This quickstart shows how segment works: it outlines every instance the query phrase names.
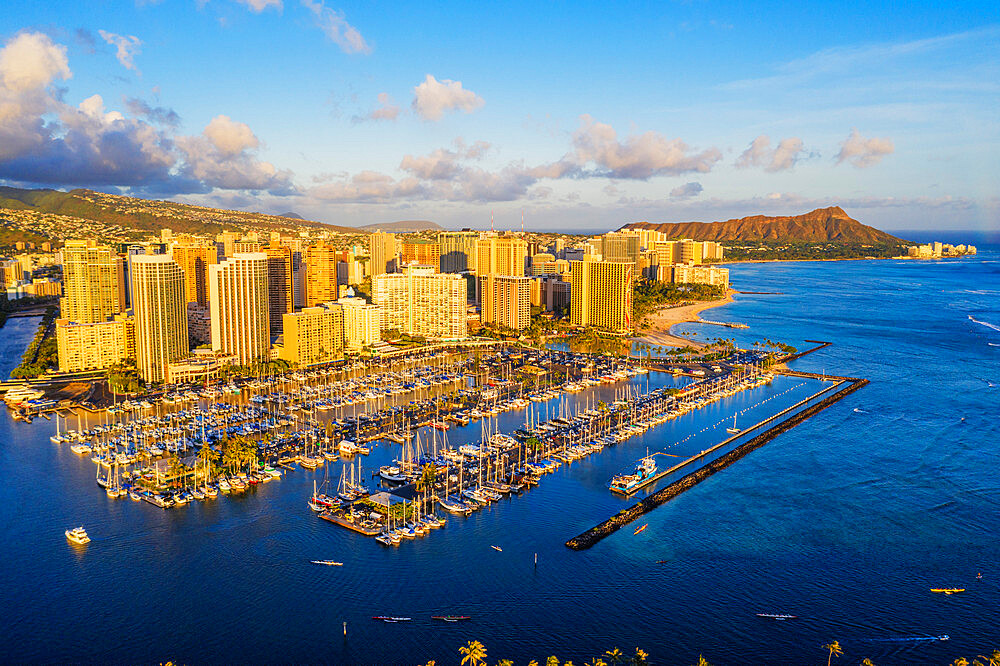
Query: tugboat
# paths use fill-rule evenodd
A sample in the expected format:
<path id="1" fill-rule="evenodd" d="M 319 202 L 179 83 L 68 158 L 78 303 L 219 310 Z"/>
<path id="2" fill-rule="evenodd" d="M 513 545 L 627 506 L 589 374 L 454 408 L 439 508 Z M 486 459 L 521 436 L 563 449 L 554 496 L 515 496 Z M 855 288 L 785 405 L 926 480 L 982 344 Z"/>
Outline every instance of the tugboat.
<path id="1" fill-rule="evenodd" d="M 624 474 L 616 475 L 612 480 L 609 486 L 611 491 L 619 494 L 628 495 L 638 490 L 640 486 L 657 473 L 657 465 L 653 456 L 647 456 L 642 459 L 631 474 Z"/>

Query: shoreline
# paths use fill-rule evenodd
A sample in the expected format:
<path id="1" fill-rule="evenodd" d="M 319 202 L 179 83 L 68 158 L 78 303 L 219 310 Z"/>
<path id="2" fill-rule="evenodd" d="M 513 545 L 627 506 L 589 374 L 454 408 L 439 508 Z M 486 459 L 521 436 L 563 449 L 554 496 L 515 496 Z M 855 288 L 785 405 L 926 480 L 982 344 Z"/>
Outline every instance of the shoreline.
<path id="1" fill-rule="evenodd" d="M 677 306 L 664 306 L 647 316 L 644 322 L 649 324 L 649 329 L 640 336 L 633 337 L 634 341 L 663 346 L 680 347 L 689 346 L 696 349 L 706 347 L 704 343 L 671 334 L 672 326 L 680 323 L 697 322 L 701 320 L 700 313 L 706 310 L 735 302 L 734 295 L 738 292 L 730 286 L 724 298 L 712 301 L 700 301 L 689 305 Z"/>

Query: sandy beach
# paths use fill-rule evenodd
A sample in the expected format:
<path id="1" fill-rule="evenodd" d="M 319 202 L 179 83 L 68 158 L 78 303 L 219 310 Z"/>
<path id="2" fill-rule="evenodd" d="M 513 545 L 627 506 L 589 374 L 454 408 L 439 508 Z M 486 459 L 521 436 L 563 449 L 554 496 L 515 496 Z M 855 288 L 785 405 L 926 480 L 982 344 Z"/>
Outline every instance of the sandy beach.
<path id="1" fill-rule="evenodd" d="M 648 315 L 644 321 L 649 326 L 644 335 L 634 339 L 637 341 L 655 345 L 678 347 L 690 346 L 696 348 L 702 348 L 704 344 L 684 337 L 676 336 L 670 333 L 672 326 L 679 323 L 700 321 L 700 312 L 708 309 L 724 305 L 733 302 L 736 290 L 730 288 L 723 299 L 711 301 L 704 301 L 682 306 L 666 306 Z"/>

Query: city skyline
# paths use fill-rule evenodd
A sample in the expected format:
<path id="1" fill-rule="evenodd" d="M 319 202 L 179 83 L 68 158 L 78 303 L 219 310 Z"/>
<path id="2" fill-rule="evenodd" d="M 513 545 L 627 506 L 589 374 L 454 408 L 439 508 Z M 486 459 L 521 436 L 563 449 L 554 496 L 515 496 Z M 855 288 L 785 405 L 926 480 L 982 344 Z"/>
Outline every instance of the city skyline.
<path id="1" fill-rule="evenodd" d="M 922 7 L 906 13 L 872 9 L 851 13 L 811 3 L 790 16 L 777 6 L 764 6 L 752 15 L 734 5 L 694 3 L 603 8 L 593 4 L 576 5 L 571 13 L 547 7 L 379 9 L 317 0 L 220 0 L 198 3 L 127 3 L 94 7 L 18 5 L 0 19 L 0 98 L 6 110 L 0 125 L 0 181 L 20 187 L 76 187 L 274 213 L 290 211 L 331 224 L 359 225 L 405 219 L 431 219 L 448 228 L 520 227 L 522 213 L 529 228 L 607 230 L 632 221 L 710 221 L 755 214 L 786 214 L 839 204 L 859 220 L 885 229 L 997 229 L 999 205 L 995 190 L 998 138 L 993 109 L 998 91 L 995 49 L 1000 33 L 996 8 L 983 3 Z"/>

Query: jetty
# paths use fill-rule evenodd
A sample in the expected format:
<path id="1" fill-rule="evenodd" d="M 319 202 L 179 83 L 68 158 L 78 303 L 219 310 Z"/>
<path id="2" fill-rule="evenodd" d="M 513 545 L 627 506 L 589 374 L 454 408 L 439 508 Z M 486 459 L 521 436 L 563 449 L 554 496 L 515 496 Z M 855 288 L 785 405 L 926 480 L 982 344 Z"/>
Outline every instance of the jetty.
<path id="1" fill-rule="evenodd" d="M 602 523 L 567 541 L 565 545 L 574 550 L 583 550 L 591 547 L 604 538 L 691 488 L 787 431 L 868 384 L 869 380 L 860 378 L 840 377 L 795 371 L 775 371 L 784 375 L 836 381 L 836 383 L 802 401 L 755 425 L 752 429 L 758 429 L 770 423 L 770 427 L 730 451 L 616 514 Z M 674 466 L 670 471 L 675 471 L 719 449 L 745 434 L 741 433 Z M 829 395 L 799 411 L 795 411 L 825 393 Z"/>

